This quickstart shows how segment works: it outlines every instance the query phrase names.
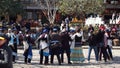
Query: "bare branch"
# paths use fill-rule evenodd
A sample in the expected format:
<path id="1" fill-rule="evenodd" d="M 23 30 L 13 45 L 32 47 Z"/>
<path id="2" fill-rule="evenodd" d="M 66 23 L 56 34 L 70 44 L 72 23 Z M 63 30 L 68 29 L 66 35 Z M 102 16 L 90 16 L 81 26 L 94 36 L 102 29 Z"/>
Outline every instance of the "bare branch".
<path id="1" fill-rule="evenodd" d="M 57 10 L 58 10 L 57 3 L 59 0 L 40 0 L 39 5 L 44 14 L 47 18 L 49 22 L 53 24 L 54 22 Z"/>

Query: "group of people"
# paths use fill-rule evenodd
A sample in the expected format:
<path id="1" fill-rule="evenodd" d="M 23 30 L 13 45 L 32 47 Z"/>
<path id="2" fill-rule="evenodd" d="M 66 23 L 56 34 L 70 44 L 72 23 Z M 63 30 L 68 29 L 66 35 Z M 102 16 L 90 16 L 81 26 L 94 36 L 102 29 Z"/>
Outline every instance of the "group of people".
<path id="1" fill-rule="evenodd" d="M 102 60 L 102 56 L 103 54 L 104 61 L 107 62 L 107 60 L 113 60 L 112 49 L 113 41 L 112 40 L 116 38 L 116 34 L 115 36 L 116 32 L 117 31 L 114 31 L 110 29 L 110 30 L 105 28 L 103 25 L 99 28 L 100 29 L 95 31 L 93 27 L 90 25 L 90 28 L 89 26 L 88 31 L 89 35 L 87 40 L 85 40 L 89 43 L 88 58 L 88 62 L 90 62 L 90 57 L 92 49 L 94 49 L 95 56 L 96 62 L 101 61 Z"/>
<path id="2" fill-rule="evenodd" d="M 59 66 L 60 65 L 65 62 L 64 59 L 64 53 L 66 53 L 67 57 L 67 62 L 68 64 L 84 62 L 85 60 L 84 54 L 83 53 L 82 46 L 83 42 L 88 42 L 89 44 L 88 55 L 87 59 L 89 63 L 90 61 L 90 57 L 92 49 L 94 49 L 95 54 L 95 58 L 96 62 L 100 61 L 102 60 L 102 56 L 103 54 L 104 61 L 107 62 L 107 60 L 113 60 L 112 49 L 112 40 L 116 37 L 115 32 L 114 30 L 109 30 L 101 26 L 97 31 L 93 29 L 95 29 L 95 28 L 91 26 L 88 29 L 88 37 L 85 41 L 84 36 L 84 32 L 80 26 L 79 25 L 75 26 L 74 30 L 66 30 L 66 27 L 63 27 L 61 31 L 58 26 L 48 29 L 48 27 L 44 28 L 40 31 L 35 33 L 30 31 L 27 31 L 23 33 L 20 31 L 8 29 L 5 33 L 10 39 L 8 45 L 12 49 L 13 53 L 12 52 L 13 58 L 13 62 L 17 62 L 15 60 L 17 56 L 17 46 L 22 45 L 20 44 L 21 42 L 24 46 L 24 51 L 23 55 L 25 58 L 24 57 L 24 61 L 27 65 L 27 63 L 31 63 L 32 57 L 33 56 L 32 51 L 32 47 L 33 45 L 37 45 L 39 47 L 40 61 L 40 62 L 38 63 L 47 65 L 50 64 L 54 64 L 54 56 L 56 56 L 58 61 Z M 50 63 L 49 61 L 50 59 Z"/>
<path id="3" fill-rule="evenodd" d="M 68 62 L 68 64 L 72 64 L 71 60 L 72 61 L 79 61 L 83 62 L 85 59 L 83 54 L 81 45 L 82 39 L 82 33 L 80 33 L 80 29 L 78 28 L 77 27 L 76 31 L 71 30 L 70 32 L 66 31 L 65 27 L 60 33 L 60 30 L 59 32 L 57 28 L 53 28 L 50 32 L 46 29 L 43 30 L 42 34 L 39 34 L 41 35 L 37 38 L 36 43 L 37 41 L 40 49 L 40 64 L 43 64 L 43 57 L 45 57 L 45 59 L 44 64 L 48 64 L 49 58 L 50 56 L 50 63 L 53 64 L 54 62 L 54 55 L 56 55 L 58 60 L 58 64 L 61 65 L 62 62 L 63 64 L 64 60 L 64 53 L 66 53 Z"/>
<path id="4" fill-rule="evenodd" d="M 34 33 L 30 31 L 25 31 L 24 33 L 15 29 L 12 29 L 4 30 L 4 34 L 9 37 L 8 47 L 9 46 L 11 48 L 13 57 L 12 58 L 14 63 L 16 63 L 17 53 L 17 47 L 21 45 L 21 42 L 24 46 L 24 51 L 23 55 L 24 57 L 24 61 L 27 65 L 27 63 L 31 63 L 32 57 L 33 56 L 32 51 L 32 46 L 36 45 L 34 44 L 38 45 L 39 49 L 40 59 L 40 64 L 46 64 L 46 65 L 49 64 L 49 60 L 50 58 L 50 63 L 53 64 L 54 62 L 54 56 L 56 55 L 58 60 L 58 64 L 60 65 L 65 62 L 64 59 L 64 53 L 66 53 L 68 62 L 68 64 L 72 64 L 71 60 L 76 61 L 78 60 L 79 61 L 83 62 L 85 59 L 83 55 L 81 46 L 82 34 L 79 33 L 80 31 L 79 27 L 76 31 L 72 31 L 68 32 L 64 26 L 64 28 L 61 32 L 58 27 L 54 27 L 49 30 L 48 28 L 44 28 L 39 32 L 38 33 Z M 74 49 L 75 46 L 74 45 L 75 38 L 79 41 L 76 41 L 76 48 Z M 71 56 L 71 52 L 74 52 L 72 53 L 73 55 L 73 59 Z M 71 50 L 71 45 L 73 45 L 72 48 Z M 76 55 L 79 54 L 79 56 Z M 45 56 L 45 61 L 44 59 Z M 43 62 L 44 60 L 44 63 Z"/>

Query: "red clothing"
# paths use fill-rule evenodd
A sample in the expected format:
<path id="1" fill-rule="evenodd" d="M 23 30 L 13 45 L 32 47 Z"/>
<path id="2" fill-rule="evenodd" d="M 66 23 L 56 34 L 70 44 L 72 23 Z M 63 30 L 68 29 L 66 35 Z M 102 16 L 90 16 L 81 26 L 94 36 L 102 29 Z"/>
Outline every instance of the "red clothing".
<path id="1" fill-rule="evenodd" d="M 105 30 L 106 29 L 105 26 L 100 26 L 99 29 L 101 30 Z"/>

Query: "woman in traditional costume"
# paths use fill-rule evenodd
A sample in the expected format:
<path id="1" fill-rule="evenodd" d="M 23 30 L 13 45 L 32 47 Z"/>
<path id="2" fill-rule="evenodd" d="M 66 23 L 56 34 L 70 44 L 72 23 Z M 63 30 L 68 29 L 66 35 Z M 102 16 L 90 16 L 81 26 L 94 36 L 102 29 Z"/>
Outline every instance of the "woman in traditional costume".
<path id="1" fill-rule="evenodd" d="M 83 53 L 82 46 L 81 47 L 82 43 L 82 34 L 80 33 L 80 29 L 77 29 L 75 34 L 72 35 L 71 38 L 73 41 L 72 43 L 75 43 L 70 46 L 72 46 L 71 51 L 71 58 L 70 59 L 73 63 L 77 63 L 82 62 L 85 60 Z"/>

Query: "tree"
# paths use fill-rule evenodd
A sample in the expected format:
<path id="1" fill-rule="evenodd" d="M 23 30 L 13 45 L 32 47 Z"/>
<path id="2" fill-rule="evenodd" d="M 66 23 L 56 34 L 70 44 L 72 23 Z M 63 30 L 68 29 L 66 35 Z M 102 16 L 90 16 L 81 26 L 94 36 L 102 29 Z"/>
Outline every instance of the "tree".
<path id="1" fill-rule="evenodd" d="M 80 0 L 62 0 L 60 1 L 60 5 L 59 9 L 62 13 L 67 14 L 75 14 L 81 12 L 83 7 L 81 4 L 82 4 L 82 1 Z"/>
<path id="2" fill-rule="evenodd" d="M 23 7 L 21 3 L 16 0 L 0 0 L 0 16 L 11 16 L 9 15 L 16 16 L 18 14 L 23 13 Z"/>
<path id="3" fill-rule="evenodd" d="M 104 2 L 104 0 L 87 0 L 87 1 L 84 6 L 85 6 L 84 9 L 84 11 L 88 14 L 89 13 L 102 14 L 105 9 Z"/>
<path id="4" fill-rule="evenodd" d="M 56 13 L 58 9 L 58 5 L 59 1 L 58 3 L 59 0 L 40 0 L 39 2 L 39 6 L 46 17 L 51 24 L 53 24 L 55 19 Z"/>
<path id="5" fill-rule="evenodd" d="M 103 0 L 61 0 L 60 3 L 60 8 L 59 9 L 62 13 L 67 14 L 76 14 L 74 15 L 85 14 L 92 13 L 101 14 L 102 13 L 104 9 L 104 7 L 103 3 L 104 5 Z"/>

